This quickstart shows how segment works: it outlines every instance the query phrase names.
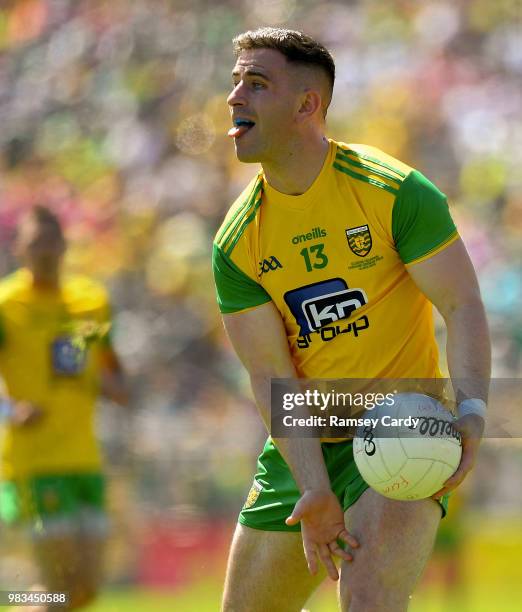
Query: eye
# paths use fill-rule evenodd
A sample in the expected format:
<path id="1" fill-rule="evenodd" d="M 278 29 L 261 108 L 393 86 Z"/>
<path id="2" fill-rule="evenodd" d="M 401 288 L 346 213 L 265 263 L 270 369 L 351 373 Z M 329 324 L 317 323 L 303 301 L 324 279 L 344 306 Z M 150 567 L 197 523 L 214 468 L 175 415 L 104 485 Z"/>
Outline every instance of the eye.
<path id="1" fill-rule="evenodd" d="M 252 83 L 252 88 L 255 89 L 262 89 L 265 87 L 264 83 L 258 82 L 259 81 L 255 81 L 253 82 Z"/>

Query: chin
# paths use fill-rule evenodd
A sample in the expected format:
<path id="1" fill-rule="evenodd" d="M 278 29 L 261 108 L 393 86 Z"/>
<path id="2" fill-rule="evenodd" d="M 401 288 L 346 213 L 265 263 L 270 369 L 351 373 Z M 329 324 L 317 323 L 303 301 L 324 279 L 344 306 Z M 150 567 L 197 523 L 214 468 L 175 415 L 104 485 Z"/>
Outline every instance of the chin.
<path id="1" fill-rule="evenodd" d="M 254 164 L 260 161 L 259 156 L 255 152 L 251 151 L 242 151 L 240 148 L 236 147 L 236 156 L 240 162 L 242 162 L 245 164 Z"/>
<path id="2" fill-rule="evenodd" d="M 250 148 L 244 144 L 236 142 L 235 145 L 235 150 L 238 160 L 244 163 L 262 163 L 263 159 L 262 152 L 251 147 Z"/>
<path id="3" fill-rule="evenodd" d="M 249 154 L 238 151 L 236 151 L 236 155 L 238 160 L 243 163 L 261 163 L 261 160 L 259 156 L 254 154 Z"/>

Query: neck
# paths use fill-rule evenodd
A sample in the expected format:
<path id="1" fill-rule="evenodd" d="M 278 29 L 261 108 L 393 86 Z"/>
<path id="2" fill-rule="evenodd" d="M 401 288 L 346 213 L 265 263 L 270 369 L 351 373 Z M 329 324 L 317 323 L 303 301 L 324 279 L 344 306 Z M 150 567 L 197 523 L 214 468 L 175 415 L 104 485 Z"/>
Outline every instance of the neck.
<path id="1" fill-rule="evenodd" d="M 329 144 L 325 136 L 318 133 L 310 137 L 297 139 L 291 143 L 279 159 L 262 163 L 264 173 L 269 184 L 276 190 L 288 195 L 300 195 L 306 192 L 314 182 L 321 170 L 328 152 Z"/>
<path id="2" fill-rule="evenodd" d="M 57 291 L 60 287 L 60 279 L 58 273 L 54 274 L 39 274 L 35 271 L 31 271 L 32 279 L 32 284 L 34 289 L 46 291 Z"/>

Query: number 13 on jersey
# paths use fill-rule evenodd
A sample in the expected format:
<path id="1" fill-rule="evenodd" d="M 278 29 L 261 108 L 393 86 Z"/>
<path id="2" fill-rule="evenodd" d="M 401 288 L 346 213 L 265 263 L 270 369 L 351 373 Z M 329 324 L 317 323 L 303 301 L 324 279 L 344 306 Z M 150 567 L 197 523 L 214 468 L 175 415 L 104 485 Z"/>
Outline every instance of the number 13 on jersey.
<path id="1" fill-rule="evenodd" d="M 328 263 L 328 258 L 324 252 L 324 246 L 323 242 L 318 244 L 303 248 L 300 252 L 304 259 L 305 265 L 308 272 L 312 272 L 314 268 L 315 269 L 321 269 L 326 267 Z"/>

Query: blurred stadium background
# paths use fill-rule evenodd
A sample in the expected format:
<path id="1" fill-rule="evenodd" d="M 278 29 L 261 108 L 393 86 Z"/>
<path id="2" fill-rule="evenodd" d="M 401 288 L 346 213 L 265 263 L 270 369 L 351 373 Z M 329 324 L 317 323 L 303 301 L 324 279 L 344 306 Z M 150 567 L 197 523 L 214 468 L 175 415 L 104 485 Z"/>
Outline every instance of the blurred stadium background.
<path id="1" fill-rule="evenodd" d="M 522 89 L 521 3 L 516 0 L 389 1 L 237 0 L 8 0 L 0 3 L 0 241 L 0 275 L 9 272 L 15 264 L 8 250 L 19 216 L 34 203 L 48 204 L 64 219 L 70 241 L 68 268 L 96 275 L 110 288 L 115 312 L 115 341 L 132 381 L 133 405 L 130 412 L 102 403 L 98 428 L 106 450 L 113 529 L 107 564 L 107 593 L 91 610 L 179 610 L 183 612 L 217 610 L 228 542 L 239 507 L 248 491 L 263 433 L 252 404 L 245 375 L 225 341 L 215 303 L 210 264 L 211 239 L 225 211 L 256 169 L 238 163 L 226 135 L 230 122 L 225 102 L 233 63 L 230 40 L 237 32 L 267 24 L 299 28 L 317 37 L 333 51 L 339 76 L 329 117 L 329 135 L 347 142 L 369 142 L 419 168 L 449 196 L 457 222 L 479 273 L 491 323 L 496 377 L 522 376 Z M 521 446 L 515 440 L 489 440 L 484 444 L 479 466 L 466 488 L 459 520 L 460 547 L 433 563 L 412 603 L 414 612 L 451 609 L 461 611 L 519 610 L 522 589 L 517 567 L 522 549 Z M 35 574 L 20 534 L 1 532 L 0 587 L 25 589 Z M 327 586 L 310 605 L 311 612 L 334 611 L 333 587 Z M 464 571 L 454 590 L 444 577 L 457 553 Z"/>

